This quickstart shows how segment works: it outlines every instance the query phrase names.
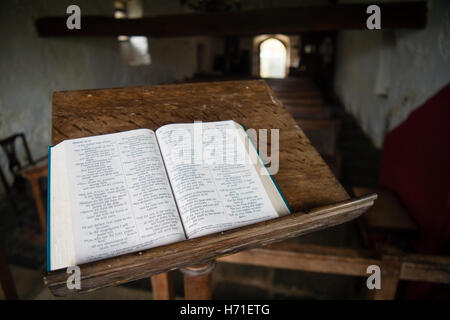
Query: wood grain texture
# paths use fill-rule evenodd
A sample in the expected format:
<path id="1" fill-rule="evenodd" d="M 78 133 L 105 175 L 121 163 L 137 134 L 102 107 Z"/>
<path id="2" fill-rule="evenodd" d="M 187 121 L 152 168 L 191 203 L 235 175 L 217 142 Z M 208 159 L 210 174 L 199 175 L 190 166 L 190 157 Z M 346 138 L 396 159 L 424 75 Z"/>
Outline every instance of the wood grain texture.
<path id="1" fill-rule="evenodd" d="M 326 206 L 311 210 L 308 214 L 299 212 L 279 218 L 223 232 L 213 234 L 147 250 L 141 252 L 128 254 L 91 263 L 80 265 L 81 277 L 81 290 L 69 290 L 66 285 L 67 274 L 65 269 L 53 271 L 46 274 L 44 281 L 52 293 L 57 296 L 69 296 L 81 292 L 87 292 L 108 286 L 115 285 L 147 277 L 171 270 L 209 262 L 217 257 L 291 238 L 326 228 L 349 221 L 359 216 L 372 205 L 377 195 L 371 195 Z"/>
<path id="2" fill-rule="evenodd" d="M 52 143 L 56 144 L 66 139 L 110 133 L 140 128 L 149 128 L 154 130 L 165 124 L 174 123 L 192 122 L 196 120 L 209 121 L 234 120 L 247 128 L 260 129 L 279 129 L 280 141 L 279 172 L 273 176 L 294 212 L 307 210 L 317 207 L 350 199 L 348 195 L 293 118 L 277 98 L 272 90 L 263 80 L 259 81 L 238 81 L 152 86 L 125 88 L 57 92 L 53 94 Z"/>

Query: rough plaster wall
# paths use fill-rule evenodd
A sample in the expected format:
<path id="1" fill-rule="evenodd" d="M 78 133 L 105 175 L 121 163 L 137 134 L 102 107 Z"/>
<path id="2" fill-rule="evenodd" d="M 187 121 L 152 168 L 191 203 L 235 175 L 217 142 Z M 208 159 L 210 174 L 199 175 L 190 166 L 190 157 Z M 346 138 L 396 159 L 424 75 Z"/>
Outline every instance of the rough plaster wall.
<path id="1" fill-rule="evenodd" d="M 65 11 L 69 4 L 76 3 L 80 6 L 83 14 L 113 14 L 113 1 L 88 0 L 80 1 L 30 1 L 19 1 L 1 1 L 0 6 L 0 90 L 0 139 L 19 132 L 24 132 L 35 158 L 45 155 L 51 139 L 51 96 L 53 91 L 93 88 L 98 88 L 143 85 L 166 83 L 192 76 L 197 67 L 196 56 L 197 43 L 204 42 L 207 51 L 211 42 L 208 38 L 182 38 L 148 39 L 152 61 L 151 66 L 131 67 L 121 62 L 118 42 L 114 37 L 96 38 L 38 38 L 33 22 L 37 17 L 53 15 L 66 15 Z M 166 8 L 171 13 L 184 10 L 179 5 L 179 1 L 153 1 L 144 4 L 144 8 L 154 13 L 151 8 L 163 4 L 157 13 L 162 14 L 161 8 Z M 6 173 L 6 158 L 0 151 L 0 164 Z"/>
<path id="2" fill-rule="evenodd" d="M 382 44 L 382 31 L 345 31 L 339 33 L 338 40 L 336 71 L 334 84 L 336 92 L 344 107 L 358 119 L 363 129 L 370 136 L 377 146 L 381 147 L 385 133 L 404 121 L 411 111 L 419 106 L 450 81 L 450 0 L 431 0 L 429 4 L 429 10 L 427 27 L 422 30 L 393 30 L 396 41 L 391 53 L 391 58 L 387 69 L 390 85 L 387 98 L 375 95 L 375 84 L 380 60 L 379 60 Z"/>

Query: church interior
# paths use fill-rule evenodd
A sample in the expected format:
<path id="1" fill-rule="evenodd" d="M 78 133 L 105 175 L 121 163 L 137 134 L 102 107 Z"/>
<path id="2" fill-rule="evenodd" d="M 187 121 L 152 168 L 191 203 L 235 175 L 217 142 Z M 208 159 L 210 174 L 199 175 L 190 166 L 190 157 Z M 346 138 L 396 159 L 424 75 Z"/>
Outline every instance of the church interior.
<path id="1" fill-rule="evenodd" d="M 187 276 L 178 270 L 135 280 L 68 297 L 55 297 L 45 280 L 47 245 L 48 150 L 56 134 L 65 136 L 55 124 L 55 92 L 162 85 L 180 86 L 213 83 L 218 87 L 231 81 L 262 81 L 304 134 L 351 199 L 376 192 L 377 198 L 367 212 L 351 221 L 272 244 L 217 258 L 207 280 L 211 299 L 400 299 L 450 299 L 450 2 L 445 0 L 406 1 L 400 0 L 379 1 L 381 17 L 377 24 L 376 10 L 366 11 L 372 1 L 360 0 L 108 0 L 10 1 L 0 2 L 0 71 L 0 280 L 0 299 L 184 299 Z M 382 290 L 368 288 L 369 265 L 381 266 Z M 226 121 L 226 109 L 215 116 Z M 77 24 L 77 9 L 68 10 L 74 3 L 80 11 Z M 188 97 L 179 96 L 177 101 L 182 105 Z M 84 129 L 82 119 L 75 126 Z M 234 99 L 232 93 L 223 99 Z"/>

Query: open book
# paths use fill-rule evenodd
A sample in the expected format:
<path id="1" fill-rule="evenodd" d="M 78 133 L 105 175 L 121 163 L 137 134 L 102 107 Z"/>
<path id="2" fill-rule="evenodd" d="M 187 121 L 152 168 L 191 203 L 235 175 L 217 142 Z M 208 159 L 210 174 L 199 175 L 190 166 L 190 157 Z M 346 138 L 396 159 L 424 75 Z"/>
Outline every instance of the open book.
<path id="1" fill-rule="evenodd" d="M 57 145 L 49 148 L 49 177 L 47 251 L 47 270 L 53 270 L 150 248 L 231 229 L 288 214 L 290 209 L 272 178 L 268 173 L 252 142 L 242 126 L 233 121 L 165 125 L 156 130 L 142 129 L 64 141 Z"/>

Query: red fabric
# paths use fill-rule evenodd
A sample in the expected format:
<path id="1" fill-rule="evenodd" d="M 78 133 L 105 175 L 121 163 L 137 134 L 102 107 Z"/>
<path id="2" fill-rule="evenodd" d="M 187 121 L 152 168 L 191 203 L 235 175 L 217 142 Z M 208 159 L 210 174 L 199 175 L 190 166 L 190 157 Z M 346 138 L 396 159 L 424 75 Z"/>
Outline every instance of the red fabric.
<path id="1" fill-rule="evenodd" d="M 386 135 L 383 150 L 380 184 L 384 187 L 394 191 L 420 227 L 421 237 L 418 250 L 424 253 L 449 253 L 450 247 L 449 239 L 450 235 L 450 83 L 423 105 L 412 112 L 403 123 Z"/>
<path id="2" fill-rule="evenodd" d="M 419 253 L 448 255 L 450 251 L 450 100 L 450 84 L 447 85 L 420 107 L 413 111 L 403 123 L 386 135 L 383 150 L 380 182 L 382 186 L 395 192 L 412 217 L 420 227 L 420 238 L 417 244 L 417 249 Z M 416 288 L 424 288 L 424 284 L 417 284 Z"/>

